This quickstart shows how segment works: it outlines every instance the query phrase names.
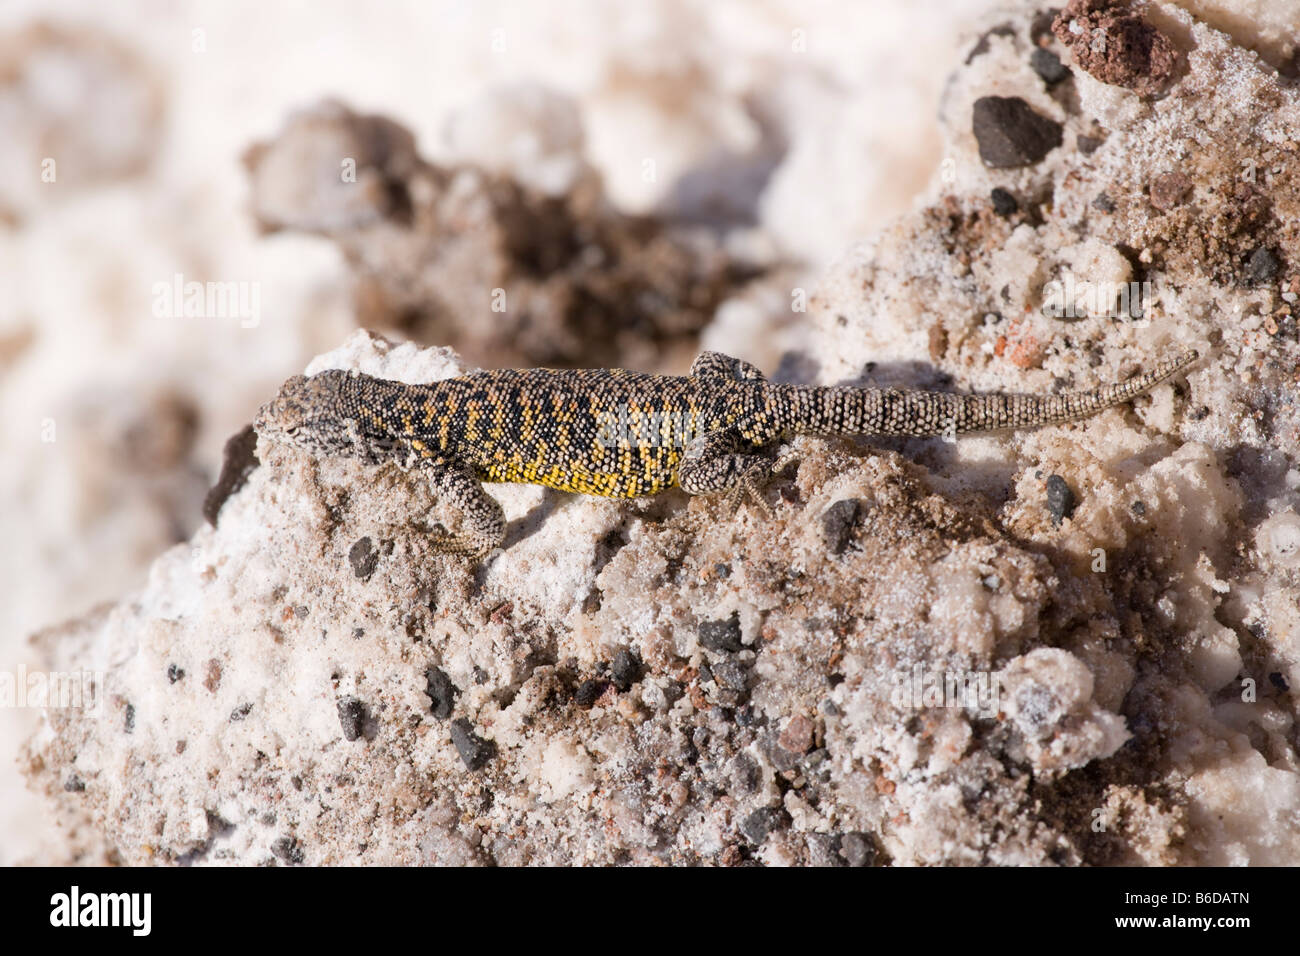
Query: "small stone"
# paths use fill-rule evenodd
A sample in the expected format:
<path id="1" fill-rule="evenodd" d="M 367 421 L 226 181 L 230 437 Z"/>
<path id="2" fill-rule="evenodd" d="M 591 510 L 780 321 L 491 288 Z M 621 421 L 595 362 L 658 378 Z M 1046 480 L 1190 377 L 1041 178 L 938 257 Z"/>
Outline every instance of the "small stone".
<path id="1" fill-rule="evenodd" d="M 850 867 L 868 867 L 873 865 L 877 855 L 874 843 L 867 834 L 856 832 L 851 832 L 843 835 L 841 843 L 841 853 Z"/>
<path id="2" fill-rule="evenodd" d="M 1126 3 L 1119 0 L 1070 0 L 1053 23 L 1052 32 L 1061 43 L 1070 50 L 1076 65 L 1103 83 L 1129 88 L 1144 96 L 1152 96 L 1162 91 L 1172 77 L 1180 56 L 1172 41 L 1145 19 L 1131 11 Z"/>
<path id="3" fill-rule="evenodd" d="M 575 691 L 574 700 L 577 705 L 585 709 L 590 709 L 609 686 L 608 682 L 596 679 L 589 679 L 582 682 Z"/>
<path id="4" fill-rule="evenodd" d="M 621 692 L 626 692 L 641 678 L 643 669 L 640 659 L 636 652 L 628 649 L 623 649 L 616 654 L 611 666 L 611 675 L 617 689 Z"/>
<path id="5" fill-rule="evenodd" d="M 426 685 L 425 694 L 430 698 L 432 715 L 437 719 L 444 720 L 451 716 L 453 710 L 455 698 L 459 692 L 449 676 L 439 668 L 431 665 L 426 671 Z"/>
<path id="6" fill-rule="evenodd" d="M 824 541 L 829 552 L 836 555 L 843 553 L 849 542 L 860 511 L 861 503 L 858 499 L 842 499 L 833 503 L 822 513 L 821 520 Z"/>
<path id="7" fill-rule="evenodd" d="M 1019 210 L 1018 202 L 1013 194 L 1001 187 L 996 187 L 991 190 L 990 199 L 995 213 L 1005 219 Z"/>
<path id="8" fill-rule="evenodd" d="M 271 845 L 271 852 L 283 861 L 292 865 L 302 864 L 306 860 L 301 847 L 295 838 L 287 836 L 278 839 Z"/>
<path id="9" fill-rule="evenodd" d="M 772 831 L 781 828 L 789 819 L 788 815 L 782 808 L 766 807 L 757 810 L 748 815 L 740 825 L 740 831 L 750 842 L 756 845 L 761 845 Z"/>
<path id="10" fill-rule="evenodd" d="M 742 752 L 733 759 L 731 766 L 732 778 L 736 787 L 740 794 L 745 795 L 757 792 L 762 782 L 762 776 L 761 769 L 756 761 L 748 755 Z"/>
<path id="11" fill-rule="evenodd" d="M 1104 138 L 1082 134 L 1076 135 L 1076 147 L 1081 154 L 1087 156 L 1095 152 L 1104 142 Z"/>
<path id="12" fill-rule="evenodd" d="M 1112 213 L 1116 210 L 1116 205 L 1113 199 L 1107 193 L 1103 192 L 1097 195 L 1093 200 L 1091 204 L 1094 208 L 1107 213 Z"/>
<path id="13" fill-rule="evenodd" d="M 232 710 L 229 718 L 230 722 L 239 722 L 245 720 L 253 708 L 252 703 L 245 703 Z"/>
<path id="14" fill-rule="evenodd" d="M 1145 503 L 1140 500 L 1134 500 L 1131 505 L 1132 512 L 1136 515 L 1141 516 L 1145 515 L 1147 510 Z"/>
<path id="15" fill-rule="evenodd" d="M 738 692 L 742 692 L 747 688 L 749 671 L 740 663 L 733 660 L 725 659 L 712 666 L 711 670 L 715 681 L 720 688 Z"/>
<path id="16" fill-rule="evenodd" d="M 1063 65 L 1059 57 L 1050 50 L 1040 47 L 1035 49 L 1031 55 L 1030 62 L 1031 66 L 1044 82 L 1050 86 L 1060 82 L 1070 76 L 1070 70 Z"/>
<path id="17" fill-rule="evenodd" d="M 1054 473 L 1047 478 L 1046 487 L 1047 506 L 1054 526 L 1059 526 L 1062 520 L 1071 517 L 1074 512 L 1077 503 L 1075 495 L 1066 482 L 1064 478 Z"/>
<path id="18" fill-rule="evenodd" d="M 1167 211 L 1181 204 L 1192 188 L 1192 181 L 1185 173 L 1174 171 L 1159 175 L 1153 179 L 1149 189 L 1149 196 L 1151 204 L 1162 211 Z"/>
<path id="19" fill-rule="evenodd" d="M 380 553 L 374 548 L 372 540 L 367 536 L 359 539 L 350 548 L 348 558 L 355 576 L 362 581 L 366 580 L 373 574 L 377 567 Z"/>
<path id="20" fill-rule="evenodd" d="M 787 724 L 784 730 L 778 739 L 779 746 L 790 753 L 803 754 L 814 748 L 815 726 L 811 720 L 803 715 L 795 715 Z"/>
<path id="21" fill-rule="evenodd" d="M 133 734 L 135 727 L 135 709 L 133 705 L 128 703 L 125 708 L 124 717 L 124 731 L 128 734 Z"/>
<path id="22" fill-rule="evenodd" d="M 987 167 L 1006 168 L 1030 165 L 1039 161 L 1062 143 L 1062 125 L 1036 112 L 1023 98 L 1015 97 L 984 96 L 974 102 L 972 114 L 972 129 L 977 141 L 981 158 Z"/>
<path id="23" fill-rule="evenodd" d="M 1280 268 L 1280 262 L 1272 250 L 1265 246 L 1260 246 L 1251 253 L 1246 264 L 1246 275 L 1248 283 L 1252 285 L 1264 284 L 1274 278 Z"/>
<path id="24" fill-rule="evenodd" d="M 366 709 L 362 701 L 355 697 L 349 696 L 340 699 L 337 704 L 337 711 L 345 741 L 354 741 L 362 736 L 363 728 L 367 713 Z"/>
<path id="25" fill-rule="evenodd" d="M 214 658 L 207 661 L 205 669 L 204 687 L 211 693 L 216 693 L 220 686 L 223 674 L 222 668 L 219 661 Z"/>
<path id="26" fill-rule="evenodd" d="M 63 786 L 64 791 L 69 793 L 78 792 L 84 792 L 86 788 L 84 781 L 78 776 L 74 774 L 67 778 Z"/>
<path id="27" fill-rule="evenodd" d="M 466 768 L 471 771 L 475 771 L 483 767 L 491 757 L 494 750 L 492 743 L 478 736 L 469 720 L 462 717 L 452 722 L 450 732 L 451 740 L 458 752 Z"/>
<path id="28" fill-rule="evenodd" d="M 1289 691 L 1289 683 L 1284 675 L 1280 672 L 1269 672 L 1268 679 L 1279 692 L 1285 693 Z"/>
<path id="29" fill-rule="evenodd" d="M 184 670 L 173 663 L 168 666 L 166 674 L 169 682 L 173 684 L 184 678 L 185 674 Z"/>
<path id="30" fill-rule="evenodd" d="M 728 619 L 721 620 L 705 621 L 700 623 L 697 631 L 700 642 L 706 649 L 718 652 L 736 652 L 742 649 L 741 628 L 738 612 L 733 611 Z"/>

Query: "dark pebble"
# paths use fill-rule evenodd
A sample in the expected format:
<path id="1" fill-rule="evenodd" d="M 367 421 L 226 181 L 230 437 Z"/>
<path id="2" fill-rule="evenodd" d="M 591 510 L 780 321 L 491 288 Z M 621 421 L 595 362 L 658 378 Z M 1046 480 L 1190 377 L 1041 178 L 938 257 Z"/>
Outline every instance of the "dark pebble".
<path id="1" fill-rule="evenodd" d="M 1280 267 L 1280 262 L 1272 250 L 1265 246 L 1259 246 L 1250 256 L 1246 263 L 1247 279 L 1253 285 L 1266 283 L 1275 277 Z"/>
<path id="2" fill-rule="evenodd" d="M 233 722 L 243 721 L 253 709 L 252 703 L 245 703 L 236 708 L 231 712 L 229 720 Z"/>
<path id="3" fill-rule="evenodd" d="M 1134 500 L 1131 505 L 1131 510 L 1135 515 L 1142 516 L 1146 514 L 1146 504 L 1140 500 Z"/>
<path id="4" fill-rule="evenodd" d="M 1075 494 L 1070 488 L 1063 477 L 1053 474 L 1048 477 L 1046 484 L 1046 494 L 1047 506 L 1054 525 L 1059 526 L 1062 520 L 1071 517 L 1074 512 L 1077 502 Z"/>
<path id="5" fill-rule="evenodd" d="M 740 825 L 740 831 L 750 842 L 756 845 L 761 845 L 772 831 L 782 828 L 790 818 L 784 809 L 771 807 L 765 807 L 755 811 L 746 817 Z"/>
<path id="6" fill-rule="evenodd" d="M 1116 210 L 1116 205 L 1113 199 L 1107 193 L 1103 192 L 1097 195 L 1093 200 L 1091 204 L 1094 208 L 1107 213 L 1112 213 Z"/>
<path id="7" fill-rule="evenodd" d="M 1284 675 L 1280 672 L 1271 672 L 1268 676 L 1269 680 L 1278 691 L 1285 693 L 1289 691 L 1289 684 Z"/>
<path id="8" fill-rule="evenodd" d="M 985 96 L 975 101 L 972 113 L 972 129 L 977 141 L 981 158 L 987 167 L 998 168 L 1018 167 L 1036 163 L 1062 143 L 1062 125 L 1034 111 L 1024 99 L 1017 97 Z"/>
<path id="9" fill-rule="evenodd" d="M 737 661 L 725 659 L 712 666 L 712 673 L 715 680 L 721 688 L 739 692 L 743 692 L 747 688 L 749 672 L 747 668 Z"/>
<path id="10" fill-rule="evenodd" d="M 874 863 L 877 855 L 874 843 L 868 835 L 858 832 L 851 832 L 843 835 L 841 842 L 841 853 L 850 867 L 869 867 Z"/>
<path id="11" fill-rule="evenodd" d="M 355 697 L 348 696 L 340 699 L 337 704 L 337 711 L 345 740 L 354 741 L 362 736 L 363 728 L 367 713 L 365 706 L 362 701 Z"/>
<path id="12" fill-rule="evenodd" d="M 125 733 L 130 734 L 134 732 L 135 726 L 135 709 L 133 705 L 128 703 L 125 708 L 124 717 L 124 727 Z"/>
<path id="13" fill-rule="evenodd" d="M 426 670 L 426 686 L 425 693 L 431 700 L 431 712 L 436 719 L 447 719 L 451 715 L 458 690 L 446 673 L 434 665 Z"/>
<path id="14" fill-rule="evenodd" d="M 170 683 L 176 683 L 185 676 L 185 671 L 175 664 L 170 664 L 167 669 L 167 677 Z"/>
<path id="15" fill-rule="evenodd" d="M 1030 59 L 1031 66 L 1047 85 L 1053 85 L 1067 78 L 1070 74 L 1070 70 L 1063 65 L 1059 57 L 1051 51 L 1041 47 L 1034 50 Z"/>
<path id="16" fill-rule="evenodd" d="M 808 833 L 805 837 L 807 849 L 807 865 L 815 867 L 841 867 L 845 865 L 840 853 L 840 836 L 832 834 Z"/>
<path id="17" fill-rule="evenodd" d="M 581 682 L 574 695 L 575 704 L 585 709 L 591 708 L 608 687 L 608 682 L 596 679 L 589 679 Z"/>
<path id="18" fill-rule="evenodd" d="M 1096 151 L 1104 142 L 1103 138 L 1081 134 L 1076 136 L 1076 146 L 1079 152 L 1086 156 L 1090 155 Z"/>
<path id="19" fill-rule="evenodd" d="M 829 552 L 836 555 L 841 554 L 848 545 L 860 511 L 861 502 L 857 499 L 842 499 L 830 505 L 821 515 L 823 538 Z"/>
<path id="20" fill-rule="evenodd" d="M 614 657 L 611 667 L 611 675 L 617 689 L 621 692 L 626 692 L 641 678 L 643 669 L 639 656 L 633 650 L 625 649 L 619 651 Z"/>
<path id="21" fill-rule="evenodd" d="M 271 851 L 275 856 L 287 863 L 295 865 L 303 863 L 305 858 L 301 847 L 296 839 L 292 837 L 281 837 L 272 844 Z"/>
<path id="22" fill-rule="evenodd" d="M 367 580 L 376 570 L 379 558 L 379 553 L 374 547 L 370 537 L 362 537 L 351 546 L 348 558 L 355 576 L 362 581 Z"/>
<path id="23" fill-rule="evenodd" d="M 735 652 L 742 649 L 741 628 L 738 612 L 733 611 L 729 618 L 722 620 L 705 621 L 700 623 L 697 631 L 700 642 L 705 648 L 717 652 Z"/>
<path id="24" fill-rule="evenodd" d="M 461 717 L 452 722 L 450 730 L 451 739 L 467 769 L 473 771 L 477 770 L 484 766 L 491 757 L 494 750 L 493 745 L 476 734 L 469 719 Z"/>
<path id="25" fill-rule="evenodd" d="M 744 753 L 739 753 L 732 762 L 732 776 L 737 789 L 743 796 L 757 791 L 762 782 L 761 768 L 753 758 Z"/>
<path id="26" fill-rule="evenodd" d="M 65 792 L 84 792 L 86 788 L 84 781 L 78 776 L 74 774 L 67 778 L 64 784 L 63 788 Z"/>
<path id="27" fill-rule="evenodd" d="M 991 190 L 990 199 L 995 213 L 1004 218 L 1011 216 L 1019 210 L 1018 202 L 1013 194 L 1001 187 L 996 187 Z"/>

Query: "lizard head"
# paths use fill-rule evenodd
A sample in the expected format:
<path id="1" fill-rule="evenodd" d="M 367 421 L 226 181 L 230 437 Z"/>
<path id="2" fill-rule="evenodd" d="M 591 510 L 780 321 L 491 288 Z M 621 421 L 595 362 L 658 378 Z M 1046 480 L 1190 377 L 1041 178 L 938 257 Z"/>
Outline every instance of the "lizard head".
<path id="1" fill-rule="evenodd" d="M 309 377 L 300 375 L 294 376 L 285 382 L 276 398 L 261 407 L 254 422 L 254 427 L 259 434 L 275 442 L 303 447 L 319 453 L 334 455 L 355 454 L 359 452 L 352 414 L 345 405 L 343 390 L 350 373 L 340 370 L 328 370 Z"/>

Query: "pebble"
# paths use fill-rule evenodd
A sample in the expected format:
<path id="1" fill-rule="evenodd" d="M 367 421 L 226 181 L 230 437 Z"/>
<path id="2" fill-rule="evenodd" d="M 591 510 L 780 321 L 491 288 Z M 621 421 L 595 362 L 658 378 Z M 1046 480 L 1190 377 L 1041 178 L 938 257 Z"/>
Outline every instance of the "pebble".
<path id="1" fill-rule="evenodd" d="M 1050 86 L 1060 82 L 1070 76 L 1070 70 L 1063 65 L 1059 57 L 1051 51 L 1041 47 L 1035 49 L 1031 55 L 1030 62 L 1031 66 L 1044 82 Z"/>
<path id="2" fill-rule="evenodd" d="M 348 741 L 354 741 L 361 737 L 366 716 L 366 709 L 362 701 L 355 697 L 349 696 L 340 699 L 337 704 L 337 710 L 344 738 Z"/>
<path id="3" fill-rule="evenodd" d="M 697 632 L 700 642 L 705 648 L 717 652 L 736 652 L 742 649 L 741 628 L 738 612 L 733 611 L 728 619 L 700 622 Z"/>
<path id="4" fill-rule="evenodd" d="M 627 692 L 642 676 L 642 664 L 636 653 L 627 649 L 622 649 L 616 654 L 611 666 L 611 675 L 617 689 L 621 692 Z"/>
<path id="5" fill-rule="evenodd" d="M 1259 246 L 1249 257 L 1246 264 L 1246 272 L 1248 281 L 1252 284 L 1261 284 L 1270 281 L 1277 273 L 1280 266 L 1280 262 L 1272 250 L 1265 246 Z"/>
<path id="6" fill-rule="evenodd" d="M 1047 505 L 1054 526 L 1059 526 L 1062 520 L 1071 517 L 1074 512 L 1077 502 L 1076 496 L 1062 476 L 1054 474 L 1048 477 L 1046 484 L 1046 495 Z"/>
<path id="7" fill-rule="evenodd" d="M 989 195 L 995 213 L 1005 219 L 1019 210 L 1018 202 L 1013 194 L 1001 187 L 994 187 Z"/>
<path id="8" fill-rule="evenodd" d="M 1062 143 L 1062 125 L 1036 112 L 1023 98 L 1015 97 L 984 96 L 974 102 L 972 114 L 972 129 L 977 141 L 981 158 L 987 167 L 998 168 L 1018 167 L 1036 163 Z"/>
<path id="9" fill-rule="evenodd" d="M 450 730 L 451 739 L 467 769 L 473 771 L 480 769 L 487 763 L 493 752 L 493 745 L 477 735 L 468 719 L 462 717 L 453 721 Z"/>
<path id="10" fill-rule="evenodd" d="M 860 511 L 861 503 L 858 499 L 842 499 L 833 503 L 822 513 L 821 520 L 824 541 L 829 552 L 836 555 L 843 553 L 849 542 Z"/>
<path id="11" fill-rule="evenodd" d="M 790 719 L 785 728 L 778 739 L 779 746 L 790 753 L 803 754 L 814 748 L 815 726 L 811 720 L 803 715 L 797 715 Z"/>
<path id="12" fill-rule="evenodd" d="M 451 716 L 455 697 L 459 692 L 447 674 L 434 665 L 426 670 L 426 685 L 425 694 L 430 698 L 432 715 L 437 719 L 444 720 Z"/>

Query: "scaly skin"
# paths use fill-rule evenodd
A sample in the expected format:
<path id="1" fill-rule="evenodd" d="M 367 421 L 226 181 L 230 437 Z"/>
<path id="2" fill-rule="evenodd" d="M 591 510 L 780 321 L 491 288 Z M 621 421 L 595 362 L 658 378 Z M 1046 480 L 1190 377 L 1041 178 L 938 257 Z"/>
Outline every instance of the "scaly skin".
<path id="1" fill-rule="evenodd" d="M 1044 396 L 1008 394 L 969 395 L 895 388 L 797 386 L 769 383 L 754 366 L 714 351 L 700 354 L 688 376 L 658 376 L 617 369 L 554 370 L 490 370 L 424 385 L 411 385 L 338 370 L 291 378 L 260 412 L 255 426 L 262 435 L 324 454 L 353 456 L 375 465 L 390 463 L 426 471 L 440 497 L 452 499 L 464 516 L 462 532 L 439 540 L 441 549 L 482 557 L 500 545 L 505 533 L 501 506 L 482 488 L 482 481 L 535 483 L 565 491 L 621 498 L 648 496 L 675 485 L 692 494 L 730 493 L 735 504 L 747 493 L 764 508 L 759 492 L 774 466 L 763 449 L 796 434 L 937 436 L 1033 427 L 1082 419 L 1141 394 L 1185 369 L 1198 355 L 1187 350 L 1124 382 L 1082 392 Z"/>

